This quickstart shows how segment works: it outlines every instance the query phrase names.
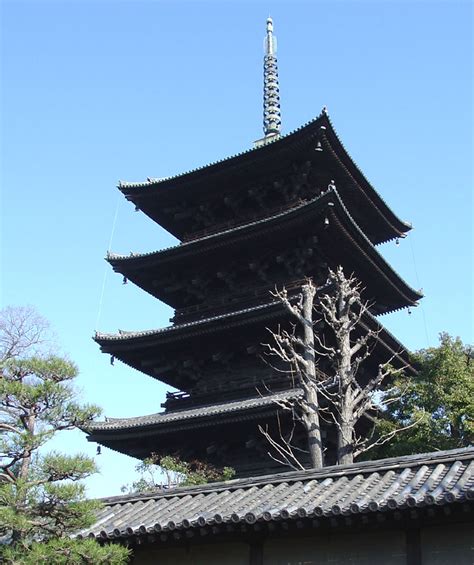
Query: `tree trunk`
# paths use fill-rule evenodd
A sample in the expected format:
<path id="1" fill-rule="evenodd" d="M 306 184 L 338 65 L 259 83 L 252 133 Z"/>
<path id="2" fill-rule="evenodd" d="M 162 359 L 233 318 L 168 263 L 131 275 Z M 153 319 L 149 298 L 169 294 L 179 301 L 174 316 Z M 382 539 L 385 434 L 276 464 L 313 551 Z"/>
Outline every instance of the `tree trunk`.
<path id="1" fill-rule="evenodd" d="M 350 419 L 346 419 L 351 415 L 344 415 L 344 413 L 339 424 L 340 428 L 338 431 L 338 441 L 337 460 L 340 465 L 353 463 L 353 429 L 354 425 Z"/>
<path id="2" fill-rule="evenodd" d="M 302 289 L 303 299 L 303 309 L 302 314 L 305 321 L 303 328 L 304 332 L 303 340 L 304 342 L 304 358 L 307 364 L 306 375 L 303 377 L 304 381 L 303 386 L 305 393 L 305 402 L 307 409 L 303 419 L 308 435 L 308 447 L 313 468 L 321 468 L 323 465 L 323 454 L 319 413 L 319 403 L 317 387 L 314 347 L 313 318 L 313 303 L 316 290 L 312 283 L 310 284 L 305 284 Z"/>
<path id="3" fill-rule="evenodd" d="M 354 419 L 352 397 L 352 380 L 356 377 L 352 374 L 351 365 L 351 354 L 350 333 L 348 329 L 349 317 L 349 312 L 346 313 L 347 319 L 345 321 L 341 315 L 343 321 L 338 338 L 339 352 L 339 406 L 340 416 L 338 424 L 338 445 L 337 456 L 338 464 L 348 464 L 353 463 L 354 441 Z"/>
<path id="4" fill-rule="evenodd" d="M 25 451 L 25 455 L 22 459 L 18 473 L 18 478 L 23 480 L 27 480 L 30 466 L 31 462 L 31 455 L 32 451 L 31 450 Z M 30 414 L 24 418 L 24 425 L 28 433 L 32 436 L 34 435 L 36 418 L 34 414 Z"/>
<path id="5" fill-rule="evenodd" d="M 341 377 L 342 386 L 340 386 L 340 418 L 338 424 L 338 443 L 337 456 L 338 464 L 348 464 L 353 463 L 354 441 L 354 421 L 353 408 L 351 400 L 351 390 L 350 383 L 347 382 L 347 377 Z"/>
<path id="6" fill-rule="evenodd" d="M 306 392 L 308 408 L 303 417 L 303 422 L 306 428 L 308 437 L 308 447 L 311 463 L 312 468 L 321 468 L 323 465 L 323 454 L 321 434 L 319 415 L 318 409 L 317 390 L 311 389 Z"/>

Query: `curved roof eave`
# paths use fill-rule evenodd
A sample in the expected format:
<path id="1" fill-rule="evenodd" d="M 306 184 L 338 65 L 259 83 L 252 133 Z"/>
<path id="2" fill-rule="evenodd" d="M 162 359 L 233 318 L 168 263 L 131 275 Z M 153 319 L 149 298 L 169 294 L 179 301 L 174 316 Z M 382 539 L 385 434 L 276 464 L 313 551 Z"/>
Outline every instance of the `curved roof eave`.
<path id="1" fill-rule="evenodd" d="M 109 418 L 104 422 L 90 422 L 82 428 L 86 433 L 124 431 L 147 428 L 153 426 L 177 423 L 185 421 L 193 422 L 198 419 L 236 413 L 260 408 L 269 405 L 273 405 L 276 401 L 299 397 L 303 392 L 299 389 L 291 389 L 282 392 L 240 400 L 229 401 L 224 403 L 206 405 L 173 412 L 162 412 L 139 417 L 123 418 Z"/>
<path id="2" fill-rule="evenodd" d="M 163 192 L 181 184 L 198 182 L 203 176 L 207 179 L 228 169 L 234 167 L 239 168 L 245 166 L 257 156 L 260 161 L 268 157 L 276 157 L 271 153 L 283 151 L 299 144 L 307 138 L 311 140 L 322 133 L 333 152 L 336 159 L 359 188 L 373 207 L 377 209 L 394 234 L 382 241 L 388 241 L 396 237 L 400 236 L 412 229 L 412 225 L 398 218 L 385 201 L 371 184 L 351 157 L 341 141 L 334 128 L 327 112 L 323 111 L 315 118 L 298 128 L 261 147 L 250 148 L 233 156 L 172 176 L 161 179 L 149 178 L 144 182 L 131 182 L 119 181 L 118 189 L 128 198 L 150 195 L 150 190 Z"/>
<path id="3" fill-rule="evenodd" d="M 195 330 L 193 335 L 205 333 L 209 333 L 213 331 L 209 326 L 215 322 L 235 319 L 233 324 L 228 322 L 227 326 L 220 325 L 213 330 L 220 331 L 226 327 L 230 327 L 244 323 L 251 323 L 255 320 L 254 314 L 261 312 L 267 317 L 279 315 L 282 305 L 276 300 L 256 306 L 208 318 L 163 328 L 140 331 L 121 331 L 117 334 L 103 333 L 97 331 L 93 338 L 99 345 L 104 346 L 110 344 L 122 342 L 130 345 L 151 338 L 159 338 L 162 336 L 170 336 L 174 334 L 176 339 L 180 339 L 182 331 L 188 329 Z M 397 356 L 404 352 L 408 353 L 407 348 L 372 315 L 369 312 L 367 318 L 368 323 L 373 324 L 379 333 L 385 339 L 379 339 Z M 237 317 L 241 317 L 245 320 L 235 321 Z M 110 350 L 105 353 L 114 354 Z M 274 308 L 274 313 L 270 310 Z"/>
<path id="4" fill-rule="evenodd" d="M 310 132 L 316 133 L 316 128 L 325 115 L 322 111 L 317 117 L 310 120 L 301 126 L 286 134 L 264 145 L 257 147 L 252 147 L 236 154 L 178 174 L 162 178 L 148 178 L 147 181 L 135 182 L 119 181 L 118 187 L 121 192 L 126 195 L 134 193 L 139 194 L 142 189 L 158 189 L 163 190 L 170 189 L 178 183 L 183 184 L 190 181 L 197 181 L 202 176 L 208 177 L 210 175 L 220 172 L 226 168 L 245 165 L 257 154 L 261 159 L 271 155 L 275 146 L 282 149 L 303 137 Z"/>
<path id="5" fill-rule="evenodd" d="M 416 305 L 417 301 L 423 298 L 423 294 L 410 286 L 402 278 L 390 265 L 383 257 L 357 224 L 352 217 L 339 196 L 336 189 L 334 189 L 337 197 L 338 204 L 344 213 L 344 218 L 348 223 L 349 227 L 372 256 L 374 258 L 373 262 L 386 280 L 398 290 L 398 288 L 392 280 L 390 280 L 388 275 L 398 281 L 404 288 L 404 292 L 398 291 L 411 305 Z M 411 298 L 406 295 L 411 293 Z"/>
<path id="6" fill-rule="evenodd" d="M 306 211 L 312 206 L 318 206 L 335 202 L 350 232 L 349 236 L 356 246 L 362 249 L 363 254 L 369 259 L 387 281 L 406 301 L 409 305 L 413 305 L 424 296 L 404 281 L 398 273 L 389 265 L 353 219 L 335 188 L 332 188 L 310 201 L 279 213 L 273 216 L 247 223 L 225 231 L 209 235 L 162 250 L 153 252 L 128 256 L 109 254 L 106 259 L 116 270 L 124 274 L 126 269 L 121 270 L 117 268 L 120 264 L 125 265 L 139 261 L 154 260 L 181 255 L 184 249 L 189 249 L 189 253 L 195 253 L 197 248 L 212 248 L 212 242 L 218 242 L 220 246 L 224 235 L 229 241 L 233 235 L 253 229 L 259 225 L 264 225 L 286 217 L 290 217 Z"/>
<path id="7" fill-rule="evenodd" d="M 138 339 L 158 336 L 166 334 L 178 333 L 185 329 L 193 329 L 205 326 L 214 322 L 234 318 L 240 316 L 246 316 L 247 314 L 266 310 L 279 303 L 275 300 L 273 301 L 240 310 L 206 318 L 184 323 L 156 329 L 137 331 L 127 331 L 119 330 L 119 334 L 112 334 L 108 333 L 96 332 L 93 338 L 100 346 L 108 342 L 129 341 L 134 341 Z"/>
<path id="8" fill-rule="evenodd" d="M 325 116 L 328 128 L 325 133 L 328 132 L 331 139 L 329 142 L 337 157 L 341 165 L 345 167 L 349 174 L 354 179 L 356 186 L 361 187 L 363 193 L 366 197 L 378 210 L 384 217 L 387 223 L 397 232 L 401 235 L 406 233 L 412 229 L 412 225 L 408 222 L 401 220 L 391 209 L 383 198 L 368 180 L 362 171 L 352 158 L 339 137 L 330 119 L 328 113 Z M 368 193 L 372 193 L 374 199 L 371 199 Z"/>

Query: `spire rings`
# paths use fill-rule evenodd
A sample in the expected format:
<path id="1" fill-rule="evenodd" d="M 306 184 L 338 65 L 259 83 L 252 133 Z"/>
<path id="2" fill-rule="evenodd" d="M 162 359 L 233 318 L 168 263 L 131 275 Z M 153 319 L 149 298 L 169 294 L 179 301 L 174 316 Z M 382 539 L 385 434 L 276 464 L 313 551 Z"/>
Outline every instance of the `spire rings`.
<path id="1" fill-rule="evenodd" d="M 271 55 L 265 55 L 264 60 L 264 110 L 263 114 L 264 130 L 265 136 L 275 134 L 279 134 L 281 129 L 281 117 L 278 73 L 277 60 L 275 56 Z"/>

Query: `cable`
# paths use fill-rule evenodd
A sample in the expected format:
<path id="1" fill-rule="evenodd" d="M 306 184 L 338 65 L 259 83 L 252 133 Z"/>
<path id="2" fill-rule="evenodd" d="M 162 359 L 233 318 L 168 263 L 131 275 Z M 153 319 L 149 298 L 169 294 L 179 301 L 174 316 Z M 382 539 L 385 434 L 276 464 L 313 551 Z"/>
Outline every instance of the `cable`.
<path id="1" fill-rule="evenodd" d="M 106 286 L 107 276 L 109 270 L 109 266 L 107 264 L 104 268 L 104 273 L 101 290 L 96 321 L 95 327 L 97 331 L 99 326 L 102 309 L 103 300 Z M 110 236 L 107 251 L 108 254 L 111 250 L 112 244 L 116 226 L 120 204 L 122 199 L 122 195 L 120 192 L 118 195 L 116 207 Z"/>
<path id="2" fill-rule="evenodd" d="M 414 249 L 413 245 L 412 240 L 413 235 L 411 233 L 408 238 L 410 245 L 411 252 L 416 281 L 419 289 L 421 286 L 416 263 Z M 424 327 L 426 340 L 428 349 L 431 345 L 428 330 L 426 318 L 425 311 L 422 304 L 420 304 L 420 309 L 421 309 Z"/>

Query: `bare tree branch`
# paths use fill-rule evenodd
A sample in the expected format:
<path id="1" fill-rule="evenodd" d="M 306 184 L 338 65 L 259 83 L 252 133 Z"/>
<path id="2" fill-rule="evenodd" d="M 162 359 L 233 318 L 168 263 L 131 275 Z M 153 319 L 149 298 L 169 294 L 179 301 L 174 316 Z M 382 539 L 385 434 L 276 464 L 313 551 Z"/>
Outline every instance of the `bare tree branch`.
<path id="1" fill-rule="evenodd" d="M 0 311 L 0 363 L 14 357 L 20 357 L 27 353 L 30 355 L 37 353 L 38 347 L 51 340 L 51 337 L 48 323 L 32 306 L 8 306 Z"/>
<path id="2" fill-rule="evenodd" d="M 289 331 L 280 327 L 275 331 L 270 331 L 272 338 L 271 344 L 265 344 L 266 353 L 277 358 L 294 378 L 294 384 L 303 390 L 303 395 L 291 403 L 291 408 L 304 425 L 309 434 L 316 421 L 320 440 L 320 417 L 334 425 L 337 431 L 337 462 L 349 463 L 364 450 L 370 449 L 372 437 L 361 438 L 356 435 L 356 425 L 363 416 L 381 402 L 376 402 L 376 394 L 389 379 L 402 373 L 407 366 L 394 368 L 391 363 L 401 355 L 397 351 L 385 362 L 379 365 L 376 374 L 367 380 L 360 373 L 361 366 L 372 354 L 379 341 L 380 329 L 368 328 L 364 319 L 373 304 L 360 296 L 364 289 L 354 275 L 346 276 L 341 266 L 334 270 L 329 269 L 326 285 L 318 290 L 310 279 L 304 282 L 299 293 L 291 297 L 285 289 L 272 291 L 272 296 L 281 302 L 296 323 Z M 316 365 L 320 358 L 325 358 L 333 368 L 333 386 L 319 374 Z M 322 320 L 332 336 L 327 343 L 326 334 L 315 332 L 315 326 Z M 329 408 L 323 415 L 320 405 L 319 398 L 327 403 Z M 381 441 L 387 441 L 399 431 L 391 431 L 388 439 L 378 439 L 372 443 L 379 445 Z M 288 457 L 288 446 L 279 453 L 280 458 Z M 282 410 L 291 409 L 286 402 L 277 403 Z"/>
<path id="3" fill-rule="evenodd" d="M 355 449 L 354 454 L 354 458 L 364 453 L 377 446 L 383 445 L 392 439 L 398 434 L 412 428 L 417 426 L 424 419 L 424 414 L 420 418 L 413 422 L 405 426 L 397 428 L 381 436 L 375 441 L 369 442 L 370 438 L 366 440 L 362 441 L 356 442 L 356 446 L 361 446 L 359 449 Z"/>
<path id="4" fill-rule="evenodd" d="M 260 425 L 258 426 L 259 430 L 277 454 L 279 455 L 277 456 L 269 450 L 268 454 L 272 459 L 281 464 L 290 467 L 295 470 L 304 470 L 305 468 L 294 453 L 294 446 L 291 445 L 291 441 L 294 433 L 294 424 L 288 438 L 284 438 L 282 432 L 280 419 L 278 415 L 277 417 L 279 434 L 279 440 L 275 440 L 269 432 L 268 429 L 268 425 L 265 429 Z"/>
<path id="5" fill-rule="evenodd" d="M 323 466 L 323 454 L 319 416 L 320 410 L 318 392 L 321 380 L 316 368 L 316 356 L 314 336 L 314 326 L 316 322 L 313 319 L 314 301 L 317 289 L 311 279 L 307 279 L 297 295 L 289 296 L 285 288 L 273 291 L 272 296 L 281 302 L 293 321 L 298 323 L 291 323 L 291 331 L 278 327 L 276 331 L 269 330 L 272 337 L 272 342 L 264 345 L 267 354 L 275 357 L 290 369 L 294 385 L 303 389 L 303 397 L 295 401 L 295 408 L 291 407 L 306 429 L 308 441 L 308 449 L 312 466 L 317 468 Z M 280 433 L 280 440 L 276 442 L 280 447 L 279 458 L 294 469 L 294 463 L 292 458 L 293 450 L 288 443 L 282 444 L 283 437 Z M 275 440 L 270 441 L 268 431 L 263 430 L 264 435 L 269 443 L 276 449 Z M 284 410 L 288 410 L 288 404 L 276 401 L 277 405 Z"/>

